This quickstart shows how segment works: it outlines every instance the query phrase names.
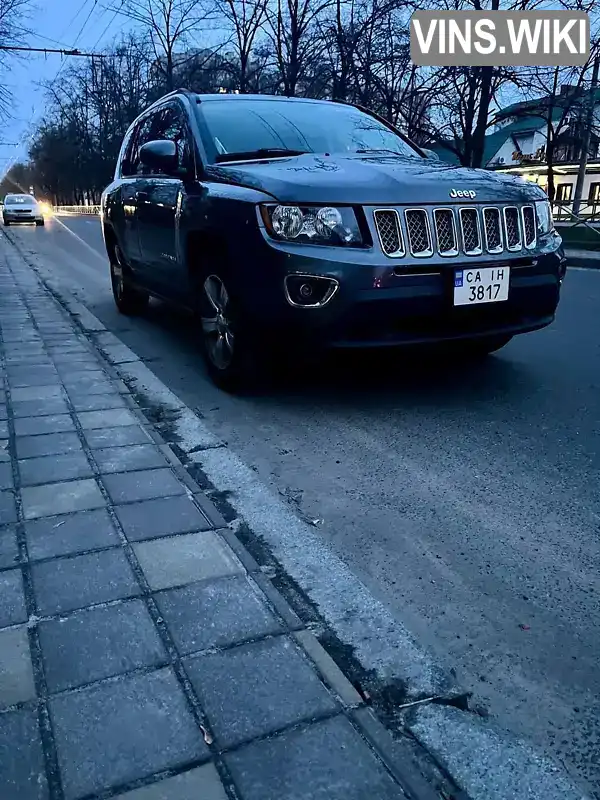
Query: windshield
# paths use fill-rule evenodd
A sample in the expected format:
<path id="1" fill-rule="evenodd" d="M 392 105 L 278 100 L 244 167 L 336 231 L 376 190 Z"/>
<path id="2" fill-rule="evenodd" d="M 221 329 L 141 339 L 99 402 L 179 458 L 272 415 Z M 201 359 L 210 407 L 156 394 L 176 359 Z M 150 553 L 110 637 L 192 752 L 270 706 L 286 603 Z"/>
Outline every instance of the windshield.
<path id="1" fill-rule="evenodd" d="M 24 195 L 7 195 L 4 201 L 4 205 L 32 205 L 36 202 L 34 198 L 30 196 Z"/>
<path id="2" fill-rule="evenodd" d="M 363 151 L 386 151 L 406 157 L 420 157 L 416 150 L 381 122 L 353 107 L 334 103 L 313 103 L 268 99 L 236 99 L 231 101 L 203 99 L 201 108 L 208 130 L 212 146 L 218 155 L 238 153 L 247 154 L 257 150 L 284 149 L 303 152 L 348 154 Z"/>

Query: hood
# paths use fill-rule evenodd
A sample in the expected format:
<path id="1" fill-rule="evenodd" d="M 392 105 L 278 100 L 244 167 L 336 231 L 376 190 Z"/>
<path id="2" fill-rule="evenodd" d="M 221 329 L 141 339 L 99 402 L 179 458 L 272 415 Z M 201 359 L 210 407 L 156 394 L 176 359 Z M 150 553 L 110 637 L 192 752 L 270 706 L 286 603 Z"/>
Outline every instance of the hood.
<path id="1" fill-rule="evenodd" d="M 469 169 L 431 160 L 383 155 L 322 155 L 306 154 L 300 156 L 243 163 L 216 165 L 210 168 L 210 176 L 217 181 L 244 186 L 268 193 L 281 202 L 370 205 L 385 204 L 465 203 L 496 202 L 529 202 L 546 196 L 536 185 L 516 177 L 484 170 Z M 450 190 L 475 191 L 476 197 L 463 200 L 450 197 Z"/>

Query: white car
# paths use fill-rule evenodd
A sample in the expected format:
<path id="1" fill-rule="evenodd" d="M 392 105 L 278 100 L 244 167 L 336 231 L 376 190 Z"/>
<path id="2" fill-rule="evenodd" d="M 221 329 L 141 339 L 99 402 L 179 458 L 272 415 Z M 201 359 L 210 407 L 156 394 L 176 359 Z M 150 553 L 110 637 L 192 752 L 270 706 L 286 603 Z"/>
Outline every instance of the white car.
<path id="1" fill-rule="evenodd" d="M 7 194 L 4 200 L 2 213 L 4 226 L 6 226 L 12 223 L 25 222 L 35 222 L 36 226 L 44 226 L 44 218 L 42 209 L 40 205 L 32 195 L 22 194 Z"/>

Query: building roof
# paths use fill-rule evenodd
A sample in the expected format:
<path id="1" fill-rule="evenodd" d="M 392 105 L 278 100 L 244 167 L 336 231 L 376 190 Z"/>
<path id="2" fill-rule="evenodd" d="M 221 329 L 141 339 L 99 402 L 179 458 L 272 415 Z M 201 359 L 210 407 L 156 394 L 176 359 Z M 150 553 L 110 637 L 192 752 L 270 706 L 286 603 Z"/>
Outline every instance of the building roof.
<path id="1" fill-rule="evenodd" d="M 538 111 L 545 116 L 545 109 L 550 104 L 551 96 L 548 95 L 530 100 L 511 104 L 500 110 L 496 115 L 496 119 L 500 120 L 508 116 L 520 115 L 528 112 L 533 115 Z M 565 106 L 573 104 L 573 93 L 575 92 L 578 98 L 587 100 L 589 93 L 587 89 L 579 87 L 571 87 L 573 92 L 565 91 L 553 98 L 556 111 L 561 114 Z M 600 87 L 595 92 L 595 102 L 600 104 Z M 562 87 L 567 90 L 570 87 Z"/>
<path id="2" fill-rule="evenodd" d="M 487 165 L 510 136 L 518 134 L 531 133 L 539 130 L 545 125 L 546 117 L 532 113 L 502 127 L 500 130 L 486 135 L 485 142 L 483 164 Z M 459 160 L 455 153 L 439 144 L 431 147 L 443 160 L 453 164 L 458 164 Z M 562 114 L 562 109 L 554 109 L 552 116 L 553 123 L 559 121 Z"/>

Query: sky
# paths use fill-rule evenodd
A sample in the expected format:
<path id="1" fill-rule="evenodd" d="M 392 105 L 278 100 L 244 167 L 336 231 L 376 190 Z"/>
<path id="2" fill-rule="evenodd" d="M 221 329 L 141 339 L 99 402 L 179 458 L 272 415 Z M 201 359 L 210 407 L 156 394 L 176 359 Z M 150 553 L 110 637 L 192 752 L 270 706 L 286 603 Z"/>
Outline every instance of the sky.
<path id="1" fill-rule="evenodd" d="M 36 6 L 26 24 L 33 33 L 25 44 L 32 47 L 75 48 L 87 52 L 97 52 L 109 43 L 131 23 L 108 8 L 108 0 L 33 0 Z M 0 142 L 23 143 L 18 148 L 0 145 L 0 176 L 2 176 L 13 161 L 23 159 L 27 155 L 28 135 L 32 124 L 41 120 L 44 110 L 44 92 L 39 82 L 55 79 L 60 80 L 59 69 L 68 59 L 60 56 L 29 53 L 19 58 L 11 57 L 7 64 L 9 68 L 0 75 L 0 79 L 12 91 L 13 97 L 12 119 L 4 120 L 0 123 Z"/>

